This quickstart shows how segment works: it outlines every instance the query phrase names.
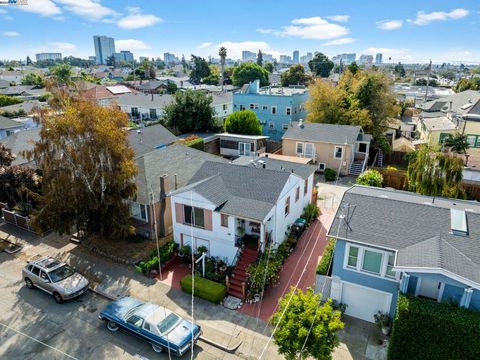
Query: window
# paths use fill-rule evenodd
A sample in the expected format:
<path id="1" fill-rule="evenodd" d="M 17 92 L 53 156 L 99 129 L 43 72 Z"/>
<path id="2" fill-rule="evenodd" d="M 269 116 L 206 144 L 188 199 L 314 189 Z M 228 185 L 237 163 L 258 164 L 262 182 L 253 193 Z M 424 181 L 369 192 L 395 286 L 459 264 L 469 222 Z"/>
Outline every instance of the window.
<path id="1" fill-rule="evenodd" d="M 43 271 L 41 271 L 40 274 L 40 278 L 45 281 L 47 282 L 51 282 L 50 281 L 47 274 Z"/>
<path id="2" fill-rule="evenodd" d="M 130 213 L 131 217 L 132 217 L 139 220 L 148 221 L 147 216 L 147 209 L 146 205 L 141 204 L 134 202 L 130 202 Z"/>
<path id="3" fill-rule="evenodd" d="M 472 135 L 467 135 L 467 143 L 468 143 L 470 147 L 475 147 L 476 141 L 476 136 Z"/>
<path id="4" fill-rule="evenodd" d="M 359 252 L 359 248 L 358 247 L 350 246 L 349 251 L 348 257 L 348 261 L 347 266 L 349 267 L 356 268 L 357 266 Z"/>
<path id="5" fill-rule="evenodd" d="M 288 130 L 289 126 L 289 124 L 288 123 L 284 123 L 282 126 L 283 130 Z"/>
<path id="6" fill-rule="evenodd" d="M 147 331 L 151 331 L 150 326 L 150 324 L 146 322 L 145 322 L 143 326 L 143 328 Z"/>
<path id="7" fill-rule="evenodd" d="M 268 105 L 262 105 L 262 110 L 267 111 L 268 111 L 268 107 L 269 109 Z"/>
<path id="8" fill-rule="evenodd" d="M 285 215 L 286 217 L 289 213 L 290 207 L 290 197 L 287 197 L 286 201 L 285 202 Z"/>
<path id="9" fill-rule="evenodd" d="M 249 106 L 251 110 L 258 109 L 259 109 L 259 105 L 257 104 L 253 104 L 252 102 Z"/>
<path id="10" fill-rule="evenodd" d="M 392 270 L 394 265 L 395 255 L 393 254 L 388 254 L 388 261 L 385 275 L 389 277 L 394 277 L 396 276 L 396 272 Z"/>
<path id="11" fill-rule="evenodd" d="M 251 154 L 251 145 L 253 144 L 247 143 L 239 143 L 239 154 L 242 156 L 250 156 Z"/>
<path id="12" fill-rule="evenodd" d="M 156 109 L 149 109 L 150 118 L 155 119 L 157 118 L 157 113 Z"/>
<path id="13" fill-rule="evenodd" d="M 444 143 L 445 139 L 448 137 L 448 133 L 440 133 L 439 138 L 439 143 L 440 145 Z M 425 127 L 423 123 L 422 122 L 422 127 L 425 131 Z"/>
<path id="14" fill-rule="evenodd" d="M 39 276 L 40 271 L 39 268 L 35 267 L 33 267 L 32 272 L 34 275 Z"/>
<path id="15" fill-rule="evenodd" d="M 314 144 L 310 143 L 306 143 L 305 146 L 305 151 L 304 153 L 305 157 L 313 158 L 314 156 Z"/>
<path id="16" fill-rule="evenodd" d="M 338 159 L 341 159 L 342 157 L 343 151 L 343 147 L 339 146 L 335 146 L 334 157 Z"/>
<path id="17" fill-rule="evenodd" d="M 291 107 L 286 107 L 285 112 L 286 115 L 289 116 L 291 115 Z"/>
<path id="18" fill-rule="evenodd" d="M 275 128 L 275 123 L 270 121 L 269 124 L 269 128 L 270 130 L 274 130 Z"/>
<path id="19" fill-rule="evenodd" d="M 222 107 L 225 112 L 227 109 L 227 104 L 223 104 L 223 105 Z"/>
<path id="20" fill-rule="evenodd" d="M 369 250 L 365 250 L 364 253 L 362 266 L 362 270 L 365 271 L 377 274 L 381 274 L 381 268 L 382 258 L 383 254 L 381 253 Z"/>
<path id="21" fill-rule="evenodd" d="M 223 227 L 227 227 L 228 229 L 228 219 L 229 219 L 228 215 L 224 214 L 221 214 L 221 226 Z"/>
<path id="22" fill-rule="evenodd" d="M 184 208 L 184 220 L 185 224 L 188 224 L 203 228 L 205 224 L 204 221 L 204 213 L 203 209 L 195 207 L 193 207 L 185 205 Z"/>
<path id="23" fill-rule="evenodd" d="M 297 187 L 295 197 L 295 202 L 298 202 L 300 194 L 300 187 Z"/>
<path id="24" fill-rule="evenodd" d="M 244 105 L 240 105 L 240 110 L 245 110 L 245 106 Z"/>
<path id="25" fill-rule="evenodd" d="M 359 143 L 358 148 L 358 152 L 362 153 L 366 153 L 367 149 L 367 144 L 365 143 Z"/>
<path id="26" fill-rule="evenodd" d="M 137 117 L 139 116 L 139 112 L 137 107 L 132 107 L 131 110 L 131 114 L 133 117 Z"/>
<path id="27" fill-rule="evenodd" d="M 296 154 L 299 155 L 303 155 L 303 143 L 297 142 L 296 145 Z"/>
<path id="28" fill-rule="evenodd" d="M 304 183 L 304 195 L 306 195 L 308 191 L 308 179 L 306 179 Z"/>
<path id="29" fill-rule="evenodd" d="M 143 319 L 140 317 L 136 315 L 132 315 L 127 319 L 127 323 L 138 328 L 142 328 L 141 327 L 143 323 Z"/>
<path id="30" fill-rule="evenodd" d="M 275 115 L 277 111 L 277 107 L 276 106 L 272 106 L 271 109 L 271 113 Z"/>

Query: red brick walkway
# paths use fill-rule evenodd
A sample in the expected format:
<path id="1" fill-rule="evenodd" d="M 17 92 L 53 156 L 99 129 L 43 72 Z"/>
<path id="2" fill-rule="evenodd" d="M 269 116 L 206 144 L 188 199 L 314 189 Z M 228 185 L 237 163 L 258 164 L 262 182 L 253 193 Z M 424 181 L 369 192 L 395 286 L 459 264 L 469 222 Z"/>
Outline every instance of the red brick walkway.
<path id="1" fill-rule="evenodd" d="M 298 283 L 298 287 L 304 290 L 309 287 L 315 287 L 315 274 L 319 259 L 327 243 L 326 234 L 334 216 L 334 210 L 330 209 L 322 209 L 322 214 L 319 219 L 312 223 L 300 240 L 297 246 L 285 263 L 281 271 L 279 284 L 266 290 L 263 300 L 260 302 L 252 304 L 244 304 L 238 311 L 255 317 L 259 316 L 263 320 L 267 320 L 275 311 L 279 300 L 290 288 Z"/>

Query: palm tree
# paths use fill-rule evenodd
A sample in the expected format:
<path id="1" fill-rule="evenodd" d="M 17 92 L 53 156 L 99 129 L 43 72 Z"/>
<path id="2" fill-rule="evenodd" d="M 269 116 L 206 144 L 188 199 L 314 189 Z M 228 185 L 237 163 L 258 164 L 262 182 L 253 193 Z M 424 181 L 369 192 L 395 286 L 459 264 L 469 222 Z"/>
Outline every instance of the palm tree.
<path id="1" fill-rule="evenodd" d="M 221 84 L 222 90 L 223 92 L 224 82 L 224 70 L 225 62 L 227 54 L 227 50 L 226 48 L 222 46 L 219 50 L 219 54 L 221 63 Z"/>

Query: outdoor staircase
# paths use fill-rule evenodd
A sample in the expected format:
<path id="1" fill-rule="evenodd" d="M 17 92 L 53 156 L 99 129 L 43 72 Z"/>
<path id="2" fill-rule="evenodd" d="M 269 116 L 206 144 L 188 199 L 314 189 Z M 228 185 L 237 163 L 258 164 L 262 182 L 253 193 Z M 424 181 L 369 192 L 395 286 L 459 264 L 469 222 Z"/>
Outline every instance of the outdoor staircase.
<path id="1" fill-rule="evenodd" d="M 362 160 L 358 161 L 356 161 L 352 162 L 350 169 L 350 175 L 354 175 L 357 176 L 361 174 L 362 173 L 364 161 Z"/>
<path id="2" fill-rule="evenodd" d="M 247 275 L 246 270 L 249 265 L 256 262 L 258 251 L 257 249 L 252 248 L 245 246 L 242 251 L 241 255 L 239 257 L 232 275 L 229 280 L 229 289 L 227 293 L 232 296 L 236 297 L 243 300 L 244 299 L 242 283 L 247 283 Z"/>
<path id="3" fill-rule="evenodd" d="M 383 151 L 379 149 L 378 153 L 377 164 L 378 167 L 383 167 L 383 160 L 384 156 Z"/>

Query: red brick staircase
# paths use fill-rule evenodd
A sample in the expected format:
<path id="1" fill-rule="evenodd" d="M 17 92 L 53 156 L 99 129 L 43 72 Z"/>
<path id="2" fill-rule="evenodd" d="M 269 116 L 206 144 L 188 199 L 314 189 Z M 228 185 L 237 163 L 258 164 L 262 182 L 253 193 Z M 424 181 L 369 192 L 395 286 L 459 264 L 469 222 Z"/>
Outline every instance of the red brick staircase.
<path id="1" fill-rule="evenodd" d="M 239 298 L 244 300 L 242 283 L 247 283 L 247 275 L 246 270 L 248 266 L 256 261 L 258 253 L 258 250 L 250 247 L 245 246 L 242 251 L 241 255 L 239 257 L 236 265 L 232 275 L 229 280 L 229 289 L 227 293 L 232 296 Z"/>

